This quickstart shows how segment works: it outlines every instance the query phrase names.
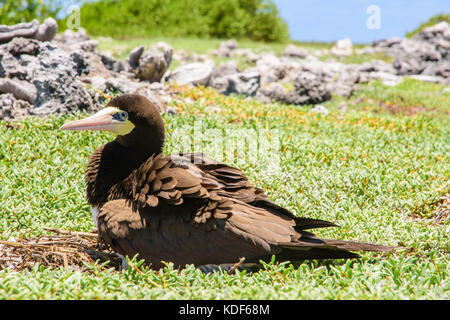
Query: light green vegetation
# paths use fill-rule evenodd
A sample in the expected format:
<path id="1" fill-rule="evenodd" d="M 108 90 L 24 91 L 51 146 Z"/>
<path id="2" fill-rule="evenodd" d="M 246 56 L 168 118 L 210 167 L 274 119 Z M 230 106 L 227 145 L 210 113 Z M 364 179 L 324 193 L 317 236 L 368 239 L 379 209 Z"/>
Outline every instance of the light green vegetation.
<path id="1" fill-rule="evenodd" d="M 243 162 L 236 159 L 227 163 L 240 167 L 255 185 L 264 189 L 272 200 L 299 215 L 328 220 L 340 224 L 340 228 L 317 230 L 317 234 L 322 237 L 404 246 L 411 249 L 383 256 L 372 253 L 363 253 L 360 259 L 348 260 L 306 261 L 296 269 L 289 264 L 270 264 L 257 273 L 237 272 L 231 275 L 221 272 L 205 275 L 191 266 L 180 272 L 169 267 L 160 272 L 139 268 L 122 271 L 92 267 L 92 272 L 83 273 L 62 268 L 49 270 L 38 266 L 29 271 L 13 272 L 0 271 L 0 299 L 325 299 L 449 299 L 449 218 L 438 219 L 432 202 L 450 191 L 450 122 L 449 111 L 450 93 L 442 86 L 409 79 L 394 87 L 385 86 L 377 81 L 363 87 L 348 99 L 337 97 L 323 104 L 331 111 L 327 116 L 310 112 L 311 106 L 295 106 L 275 103 L 267 104 L 234 96 L 221 96 L 211 89 L 199 88 L 179 88 L 179 99 L 172 100 L 171 105 L 180 112 L 175 116 L 164 115 L 167 131 L 166 153 L 186 151 L 176 135 L 178 128 L 189 127 L 200 120 L 204 130 L 213 129 L 230 132 L 263 132 L 279 142 L 279 170 L 267 173 L 263 163 Z M 32 118 L 12 123 L 0 122 L 0 201 L 1 205 L 0 240 L 12 237 L 35 237 L 46 233 L 43 227 L 82 231 L 94 230 L 89 207 L 84 196 L 84 172 L 88 158 L 94 149 L 113 138 L 111 134 L 100 132 L 64 132 L 57 130 L 64 122 L 86 116 L 82 113 L 60 117 Z M 200 145 L 207 151 L 210 146 L 207 141 Z M 202 40 L 198 40 L 197 50 L 202 50 Z M 168 41 L 176 48 L 184 45 Z M 348 110 L 342 112 L 343 102 Z"/>

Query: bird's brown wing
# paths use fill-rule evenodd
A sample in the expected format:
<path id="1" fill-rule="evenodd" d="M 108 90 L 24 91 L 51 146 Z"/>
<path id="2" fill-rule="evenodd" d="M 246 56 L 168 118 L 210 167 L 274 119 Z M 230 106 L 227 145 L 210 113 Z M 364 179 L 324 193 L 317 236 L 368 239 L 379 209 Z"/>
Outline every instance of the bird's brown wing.
<path id="1" fill-rule="evenodd" d="M 301 260 L 311 258 L 345 258 L 358 256 L 346 250 L 377 250 L 376 246 L 372 247 L 350 242 L 320 239 L 304 229 L 333 226 L 330 222 L 306 218 L 295 217 L 292 213 L 268 200 L 260 190 L 253 187 L 240 170 L 215 162 L 206 158 L 198 162 L 186 161 L 187 155 L 172 155 L 167 157 L 157 156 L 149 159 L 124 180 L 111 188 L 108 201 L 101 207 L 98 218 L 99 232 L 102 238 L 121 254 L 131 256 L 137 253 L 155 268 L 162 266 L 160 260 L 173 262 L 181 267 L 187 264 L 210 264 L 233 263 L 243 256 L 248 261 L 257 261 L 275 254 L 284 260 Z"/>
<path id="2" fill-rule="evenodd" d="M 276 243 L 291 241 L 292 236 L 295 232 L 292 221 L 269 215 L 261 209 L 248 207 L 244 204 L 230 203 L 218 204 L 216 208 L 206 205 L 199 209 L 204 216 L 206 210 L 210 218 L 203 222 L 194 222 L 197 212 L 189 212 L 192 208 L 186 204 L 178 206 L 175 211 L 173 205 L 162 203 L 156 207 L 140 207 L 136 212 L 125 199 L 107 201 L 102 207 L 98 219 L 99 233 L 104 241 L 110 244 L 114 250 L 123 255 L 133 256 L 138 253 L 140 259 L 144 259 L 155 268 L 162 267 L 161 261 L 173 262 L 177 266 L 183 266 L 187 264 L 193 264 L 197 265 L 231 263 L 236 262 L 241 257 L 245 257 L 250 261 L 281 252 Z"/>

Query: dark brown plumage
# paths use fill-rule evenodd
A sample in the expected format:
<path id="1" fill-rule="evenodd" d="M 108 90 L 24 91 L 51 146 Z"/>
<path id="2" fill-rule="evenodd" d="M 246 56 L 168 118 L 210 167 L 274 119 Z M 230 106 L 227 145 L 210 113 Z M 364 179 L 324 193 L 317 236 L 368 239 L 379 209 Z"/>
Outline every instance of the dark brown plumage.
<path id="1" fill-rule="evenodd" d="M 346 241 L 319 239 L 307 229 L 336 226 L 331 222 L 295 216 L 289 211 L 270 201 L 261 190 L 251 185 L 245 175 L 238 169 L 222 164 L 196 153 L 163 156 L 161 152 L 164 141 L 164 125 L 157 109 L 146 98 L 136 95 L 122 95 L 110 101 L 108 105 L 127 112 L 129 121 L 135 126 L 132 131 L 97 149 L 90 158 L 86 175 L 87 197 L 91 206 L 99 209 L 98 220 L 98 235 L 118 253 L 132 257 L 137 254 L 154 268 L 160 268 L 163 261 L 173 262 L 177 266 L 234 263 L 244 256 L 247 263 L 270 259 L 273 254 L 278 260 L 291 262 L 318 258 L 348 258 L 359 257 L 350 250 L 389 251 L 392 247 Z"/>

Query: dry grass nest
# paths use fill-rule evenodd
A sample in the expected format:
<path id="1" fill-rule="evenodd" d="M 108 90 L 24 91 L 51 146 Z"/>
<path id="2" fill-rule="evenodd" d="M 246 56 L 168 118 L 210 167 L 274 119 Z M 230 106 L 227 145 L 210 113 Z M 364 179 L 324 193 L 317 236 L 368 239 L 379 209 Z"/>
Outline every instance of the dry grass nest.
<path id="1" fill-rule="evenodd" d="M 91 233 L 87 232 L 81 232 L 67 231 L 49 228 L 44 229 L 54 234 L 41 236 L 31 239 L 9 239 L 8 241 L 0 240 L 0 270 L 6 270 L 15 272 L 27 269 L 29 270 L 37 264 L 41 265 L 45 267 L 56 268 L 60 267 L 83 271 L 90 271 L 93 264 L 97 261 L 104 268 L 114 268 L 119 270 L 121 265 L 121 261 L 119 257 L 110 250 L 107 246 L 100 242 L 96 231 Z"/>

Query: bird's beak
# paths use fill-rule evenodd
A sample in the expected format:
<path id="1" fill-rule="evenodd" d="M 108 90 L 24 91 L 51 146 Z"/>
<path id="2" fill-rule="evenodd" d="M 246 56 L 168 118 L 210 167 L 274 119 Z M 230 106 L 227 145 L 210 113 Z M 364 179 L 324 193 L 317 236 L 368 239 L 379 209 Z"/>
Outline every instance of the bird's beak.
<path id="1" fill-rule="evenodd" d="M 113 115 L 122 111 L 117 108 L 113 107 L 108 107 L 101 110 L 93 115 L 88 117 L 84 119 L 72 121 L 65 124 L 59 130 L 95 130 L 108 131 L 119 135 L 123 135 L 127 134 L 133 130 L 134 126 L 128 119 L 121 121 L 114 119 Z"/>

